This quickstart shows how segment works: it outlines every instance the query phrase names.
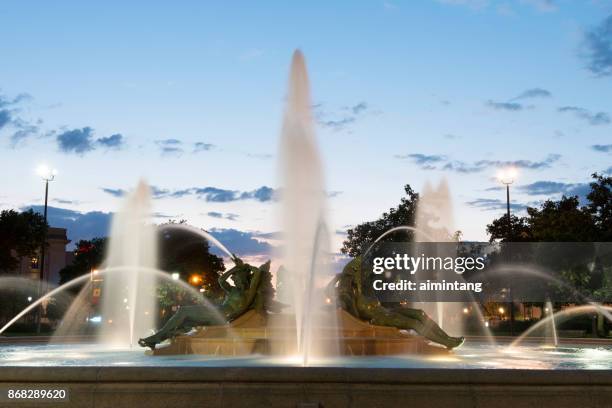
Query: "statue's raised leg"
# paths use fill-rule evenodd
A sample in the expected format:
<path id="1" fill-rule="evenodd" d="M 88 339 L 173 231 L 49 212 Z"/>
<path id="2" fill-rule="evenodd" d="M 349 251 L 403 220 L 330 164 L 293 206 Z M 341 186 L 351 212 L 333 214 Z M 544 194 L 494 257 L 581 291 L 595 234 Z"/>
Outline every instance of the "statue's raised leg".
<path id="1" fill-rule="evenodd" d="M 200 326 L 226 323 L 218 318 L 212 315 L 209 307 L 205 306 L 196 305 L 194 306 L 183 306 L 173 315 L 159 331 L 153 335 L 139 340 L 139 345 L 143 347 L 149 347 L 154 349 L 155 345 L 179 333 L 183 333 L 188 331 L 195 326 Z"/>
<path id="2" fill-rule="evenodd" d="M 395 309 L 377 313 L 371 321 L 373 324 L 396 327 L 400 329 L 409 330 L 411 329 L 423 336 L 434 342 L 441 344 L 450 349 L 460 346 L 466 340 L 462 337 L 454 337 L 450 336 L 435 323 L 427 314 L 420 310 L 416 309 Z"/>

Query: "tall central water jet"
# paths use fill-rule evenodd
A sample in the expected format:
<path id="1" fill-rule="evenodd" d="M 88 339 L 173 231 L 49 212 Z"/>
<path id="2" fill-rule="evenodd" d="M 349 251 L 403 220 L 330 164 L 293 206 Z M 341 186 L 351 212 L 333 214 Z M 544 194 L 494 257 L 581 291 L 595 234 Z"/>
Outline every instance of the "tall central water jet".
<path id="1" fill-rule="evenodd" d="M 102 327 L 100 331 L 101 341 L 120 346 L 133 345 L 135 340 L 149 334 L 154 327 L 157 310 L 155 291 L 156 281 L 145 270 L 156 268 L 157 258 L 157 237 L 155 229 L 150 220 L 150 189 L 142 180 L 135 190 L 125 200 L 122 208 L 113 218 L 107 256 L 103 265 L 117 272 L 105 275 L 101 296 Z"/>
<path id="2" fill-rule="evenodd" d="M 325 191 L 322 165 L 316 141 L 311 110 L 308 75 L 303 54 L 298 49 L 293 56 L 291 67 L 286 107 L 282 129 L 280 147 L 280 166 L 283 235 L 284 239 L 283 265 L 288 272 L 286 278 L 289 282 L 283 285 L 291 294 L 281 293 L 280 298 L 291 302 L 296 319 L 297 352 L 301 357 L 303 364 L 307 364 L 309 358 L 322 352 L 322 334 L 318 329 L 334 327 L 333 322 L 325 322 L 320 319 L 322 305 L 324 305 L 324 284 L 329 278 L 328 270 L 329 260 L 329 239 L 326 224 Z"/>

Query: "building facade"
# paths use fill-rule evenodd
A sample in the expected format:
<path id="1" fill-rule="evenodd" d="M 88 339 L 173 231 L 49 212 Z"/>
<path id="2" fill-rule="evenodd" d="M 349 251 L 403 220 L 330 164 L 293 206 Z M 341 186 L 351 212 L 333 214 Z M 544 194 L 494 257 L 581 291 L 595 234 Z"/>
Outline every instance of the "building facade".
<path id="1" fill-rule="evenodd" d="M 44 281 L 52 286 L 58 285 L 60 280 L 59 271 L 71 262 L 74 254 L 66 251 L 66 247 L 70 241 L 67 237 L 67 230 L 64 228 L 49 227 L 47 234 L 47 245 L 45 253 Z M 40 250 L 34 257 L 25 257 L 21 258 L 17 269 L 13 274 L 36 280 L 40 280 Z"/>

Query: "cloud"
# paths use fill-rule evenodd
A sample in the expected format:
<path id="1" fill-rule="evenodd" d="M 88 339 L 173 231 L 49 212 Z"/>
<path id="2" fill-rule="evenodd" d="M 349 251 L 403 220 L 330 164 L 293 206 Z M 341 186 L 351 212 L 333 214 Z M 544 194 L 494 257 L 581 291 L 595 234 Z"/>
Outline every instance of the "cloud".
<path id="1" fill-rule="evenodd" d="M 98 211 L 82 212 L 61 208 L 50 206 L 48 208 L 48 222 L 51 227 L 58 227 L 67 229 L 68 238 L 72 241 L 72 245 L 83 239 L 91 239 L 97 237 L 104 237 L 108 235 L 112 213 L 107 213 Z M 35 212 L 43 214 L 44 208 L 41 204 L 22 208 L 23 211 L 32 208 Z"/>
<path id="2" fill-rule="evenodd" d="M 397 155 L 393 156 L 398 159 L 408 159 L 412 161 L 421 168 L 425 170 L 432 170 L 437 168 L 433 165 L 446 160 L 446 157 L 442 155 L 429 155 L 418 153 L 413 153 L 415 154 Z"/>
<path id="3" fill-rule="evenodd" d="M 16 105 L 24 101 L 28 101 L 32 99 L 32 95 L 25 93 L 21 93 L 19 94 L 13 98 L 8 98 L 4 95 L 0 95 L 0 108 L 6 107 L 9 106 Z"/>
<path id="4" fill-rule="evenodd" d="M 38 124 L 43 122 L 39 119 L 38 122 L 31 122 L 19 116 L 20 107 L 16 106 L 23 102 L 32 99 L 30 95 L 25 93 L 23 93 L 11 98 L 0 94 L 0 131 L 4 128 L 12 128 L 14 132 L 11 136 L 11 147 L 16 147 L 20 142 L 37 133 L 39 129 Z"/>
<path id="5" fill-rule="evenodd" d="M 282 232 L 280 231 L 274 231 L 272 232 L 254 232 L 253 235 L 255 237 L 267 239 L 278 240 L 282 239 Z"/>
<path id="6" fill-rule="evenodd" d="M 153 217 L 158 218 L 168 219 L 172 219 L 177 218 L 177 215 L 171 215 L 158 212 L 155 212 L 153 215 Z"/>
<path id="7" fill-rule="evenodd" d="M 510 167 L 525 169 L 535 169 L 550 168 L 552 164 L 558 161 L 562 156 L 558 154 L 549 154 L 545 159 L 541 161 L 521 160 L 505 161 L 493 160 L 482 160 L 475 162 L 475 166 L 480 167 L 495 167 L 499 168 Z"/>
<path id="8" fill-rule="evenodd" d="M 511 100 L 527 99 L 534 98 L 548 98 L 552 96 L 551 92 L 545 89 L 539 88 L 532 88 L 524 91 L 520 94 Z"/>
<path id="9" fill-rule="evenodd" d="M 39 130 L 39 126 L 23 120 L 21 118 L 17 118 L 12 121 L 12 126 L 16 129 L 11 138 L 11 144 L 13 148 L 29 137 L 36 134 Z"/>
<path id="10" fill-rule="evenodd" d="M 11 123 L 11 114 L 9 110 L 5 109 L 1 110 L 0 111 L 0 129 L 1 129 Z"/>
<path id="11" fill-rule="evenodd" d="M 247 232 L 234 229 L 213 228 L 209 232 L 233 253 L 241 257 L 250 256 L 268 256 L 271 254 L 274 247 L 268 243 L 264 241 L 256 239 L 257 232 Z M 215 247 L 212 251 L 219 252 Z"/>
<path id="12" fill-rule="evenodd" d="M 119 134 L 114 134 L 108 137 L 99 138 L 97 141 L 98 144 L 107 148 L 112 149 L 120 149 L 124 143 L 124 139 L 123 135 Z"/>
<path id="13" fill-rule="evenodd" d="M 500 210 L 507 210 L 507 203 L 505 200 L 497 199 L 482 198 L 478 198 L 472 201 L 466 202 L 467 205 L 487 211 Z M 511 210 L 517 211 L 521 211 L 526 209 L 526 205 L 511 202 L 510 205 Z"/>
<path id="14" fill-rule="evenodd" d="M 120 134 L 114 134 L 108 137 L 105 137 L 94 139 L 94 130 L 90 127 L 83 127 L 85 128 L 80 128 L 64 131 L 56 136 L 57 143 L 60 151 L 66 153 L 72 153 L 82 155 L 94 150 L 99 146 L 111 149 L 118 149 L 122 147 L 124 142 L 124 137 Z"/>
<path id="15" fill-rule="evenodd" d="M 89 127 L 83 127 L 85 128 L 65 131 L 57 135 L 57 141 L 60 151 L 67 153 L 83 154 L 94 149 L 93 142 L 93 129 Z"/>
<path id="16" fill-rule="evenodd" d="M 56 198 L 55 198 L 51 200 L 59 204 L 68 204 L 72 205 L 79 204 L 80 202 L 76 200 L 71 200 Z"/>
<path id="17" fill-rule="evenodd" d="M 181 198 L 187 196 L 194 196 L 207 202 L 219 202 L 223 203 L 244 200 L 253 200 L 261 202 L 267 202 L 276 200 L 277 196 L 277 191 L 267 186 L 262 186 L 256 189 L 249 191 L 230 190 L 210 186 L 204 187 L 196 187 L 174 190 L 165 189 L 155 186 L 151 186 L 151 193 L 154 199 L 169 198 Z M 101 188 L 102 191 L 115 197 L 122 197 L 127 193 L 125 189 Z"/>
<path id="18" fill-rule="evenodd" d="M 126 191 L 122 189 L 116 189 L 106 188 L 102 188 L 101 190 L 106 193 L 111 195 L 115 197 L 121 197 L 125 195 L 126 193 Z"/>
<path id="19" fill-rule="evenodd" d="M 612 144 L 602 145 L 598 144 L 590 146 L 592 149 L 599 152 L 610 153 L 612 152 Z"/>
<path id="20" fill-rule="evenodd" d="M 465 174 L 481 172 L 489 168 L 496 168 L 513 167 L 523 169 L 536 170 L 546 168 L 550 168 L 552 164 L 559 160 L 561 156 L 557 154 L 549 154 L 544 160 L 538 161 L 533 161 L 524 159 L 508 161 L 494 160 L 481 160 L 470 163 L 456 160 L 451 160 L 442 155 L 429 155 L 418 153 L 405 155 L 396 155 L 395 158 L 404 159 L 410 159 L 423 170 L 438 170 L 451 171 Z"/>
<path id="21" fill-rule="evenodd" d="M 515 190 L 530 196 L 559 196 L 563 195 L 568 196 L 578 196 L 580 204 L 586 204 L 587 202 L 586 196 L 588 195 L 591 189 L 589 183 L 567 183 L 541 180 L 536 182 L 524 185 L 516 185 Z M 498 191 L 505 190 L 505 187 L 500 186 L 488 188 L 484 191 Z"/>
<path id="22" fill-rule="evenodd" d="M 204 187 L 202 188 L 198 188 L 192 189 L 194 193 L 208 202 L 230 202 L 240 200 L 243 194 L 249 194 L 247 193 L 241 193 L 237 191 L 222 189 L 214 187 Z"/>
<path id="23" fill-rule="evenodd" d="M 183 154 L 184 150 L 182 146 L 183 142 L 177 139 L 173 138 L 157 140 L 154 142 L 159 146 L 161 154 L 164 156 L 179 156 Z"/>
<path id="24" fill-rule="evenodd" d="M 206 214 L 209 216 L 215 218 L 222 219 L 226 219 L 232 221 L 238 220 L 236 219 L 239 218 L 239 215 L 231 213 L 223 213 L 211 211 Z"/>
<path id="25" fill-rule="evenodd" d="M 323 110 L 323 104 L 321 103 L 313 105 L 314 115 L 317 122 L 320 126 L 331 129 L 335 131 L 340 131 L 344 130 L 368 113 L 369 109 L 369 105 L 365 102 L 362 101 L 354 105 L 348 106 L 344 106 L 341 108 L 339 113 L 332 114 Z"/>
<path id="26" fill-rule="evenodd" d="M 275 197 L 275 190 L 267 186 L 263 186 L 259 188 L 250 192 L 246 192 L 241 194 L 241 199 L 254 199 L 258 201 L 263 202 L 272 201 Z"/>
<path id="27" fill-rule="evenodd" d="M 197 153 L 205 151 L 209 151 L 213 149 L 215 146 L 215 145 L 208 143 L 201 142 L 198 142 L 194 143 L 194 148 L 193 153 Z"/>
<path id="28" fill-rule="evenodd" d="M 566 183 L 550 181 L 537 181 L 533 183 L 525 185 L 517 186 L 516 189 L 528 195 L 551 195 L 562 194 L 568 196 L 573 196 L 586 197 L 586 196 L 590 190 L 590 185 L 587 183 Z"/>
<path id="29" fill-rule="evenodd" d="M 598 112 L 594 113 L 584 108 L 573 106 L 564 106 L 558 108 L 558 111 L 563 113 L 566 112 L 573 113 L 577 117 L 588 122 L 589 124 L 594 126 L 599 125 L 603 125 L 611 123 L 612 119 L 610 117 L 608 113 L 602 112 Z"/>
<path id="30" fill-rule="evenodd" d="M 582 55 L 586 62 L 586 68 L 598 77 L 612 76 L 612 14 L 602 21 L 600 25 L 585 33 L 582 51 Z"/>
<path id="31" fill-rule="evenodd" d="M 515 111 L 519 111 L 524 109 L 524 106 L 522 104 L 514 102 L 497 102 L 490 100 L 486 102 L 487 106 L 493 109 L 498 110 Z"/>
<path id="32" fill-rule="evenodd" d="M 455 161 L 457 160 L 446 163 L 442 168 L 442 170 L 455 172 L 459 173 L 466 174 L 474 173 L 482 171 L 487 167 L 485 166 L 480 166 L 469 164 L 465 162 L 461 161 Z"/>

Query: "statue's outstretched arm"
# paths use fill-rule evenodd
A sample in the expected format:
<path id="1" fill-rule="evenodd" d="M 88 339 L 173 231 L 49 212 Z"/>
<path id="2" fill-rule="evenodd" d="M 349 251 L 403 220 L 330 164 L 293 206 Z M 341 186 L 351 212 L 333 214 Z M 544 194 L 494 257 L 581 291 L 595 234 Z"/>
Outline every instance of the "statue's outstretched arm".
<path id="1" fill-rule="evenodd" d="M 250 286 L 247 292 L 247 299 L 248 305 L 252 303 L 256 295 L 261 281 L 262 271 L 258 268 L 252 268 L 253 276 L 252 275 Z"/>
<path id="2" fill-rule="evenodd" d="M 234 268 L 233 268 L 228 271 L 224 272 L 218 279 L 219 286 L 226 292 L 228 292 L 231 290 L 231 286 L 227 281 L 227 280 L 234 272 Z"/>

